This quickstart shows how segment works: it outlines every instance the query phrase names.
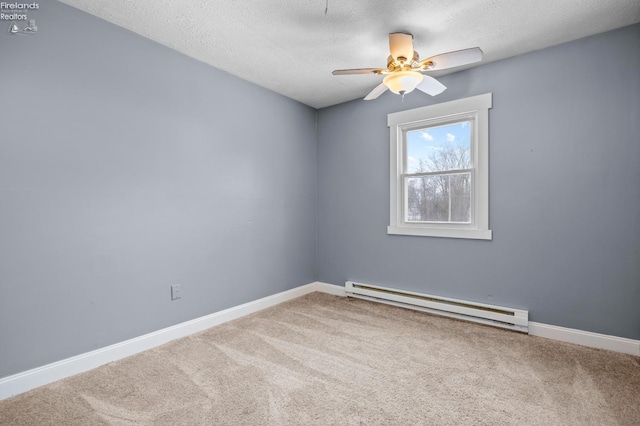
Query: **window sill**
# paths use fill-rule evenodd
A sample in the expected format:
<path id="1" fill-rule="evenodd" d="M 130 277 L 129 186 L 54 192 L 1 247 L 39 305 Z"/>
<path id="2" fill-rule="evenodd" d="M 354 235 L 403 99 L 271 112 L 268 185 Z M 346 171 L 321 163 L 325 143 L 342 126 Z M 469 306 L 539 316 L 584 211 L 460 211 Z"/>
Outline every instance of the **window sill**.
<path id="1" fill-rule="evenodd" d="M 492 230 L 463 229 L 437 228 L 425 228 L 403 227 L 387 226 L 387 234 L 394 235 L 425 236 L 431 237 L 454 238 L 469 239 L 492 240 Z"/>

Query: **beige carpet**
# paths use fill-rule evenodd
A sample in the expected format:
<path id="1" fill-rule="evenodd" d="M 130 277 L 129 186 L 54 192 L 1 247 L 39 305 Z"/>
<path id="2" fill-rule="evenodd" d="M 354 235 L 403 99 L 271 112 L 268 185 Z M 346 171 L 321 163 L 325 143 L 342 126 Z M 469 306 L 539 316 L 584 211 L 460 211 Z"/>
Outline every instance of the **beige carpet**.
<path id="1" fill-rule="evenodd" d="M 0 402 L 0 425 L 15 425 L 341 425 L 640 425 L 640 358 L 572 345 L 373 303 L 315 293 L 94 370 Z"/>

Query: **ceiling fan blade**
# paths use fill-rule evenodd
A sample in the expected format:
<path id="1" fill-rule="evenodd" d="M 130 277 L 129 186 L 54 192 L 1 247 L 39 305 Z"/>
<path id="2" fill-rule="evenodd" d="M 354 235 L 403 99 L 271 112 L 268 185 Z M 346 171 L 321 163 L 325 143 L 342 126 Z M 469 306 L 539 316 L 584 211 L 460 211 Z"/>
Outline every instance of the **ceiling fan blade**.
<path id="1" fill-rule="evenodd" d="M 389 39 L 390 53 L 392 57 L 396 60 L 400 57 L 402 57 L 406 60 L 410 60 L 414 57 L 413 40 L 413 35 L 406 33 L 396 32 L 398 33 L 389 33 Z"/>
<path id="2" fill-rule="evenodd" d="M 418 66 L 425 71 L 433 71 L 446 69 L 469 64 L 481 61 L 483 56 L 483 51 L 478 47 L 445 53 L 428 58 L 420 62 Z"/>
<path id="3" fill-rule="evenodd" d="M 372 100 L 377 98 L 387 90 L 387 87 L 383 84 L 385 83 L 381 83 L 373 89 L 364 99 L 365 100 Z"/>
<path id="4" fill-rule="evenodd" d="M 364 68 L 360 69 L 353 69 L 335 70 L 331 73 L 334 75 L 340 75 L 361 74 L 381 74 L 381 73 L 386 70 L 383 70 L 379 68 Z"/>
<path id="5" fill-rule="evenodd" d="M 447 87 L 434 78 L 427 75 L 423 75 L 423 80 L 415 87 L 419 90 L 432 96 L 435 96 L 443 92 Z"/>

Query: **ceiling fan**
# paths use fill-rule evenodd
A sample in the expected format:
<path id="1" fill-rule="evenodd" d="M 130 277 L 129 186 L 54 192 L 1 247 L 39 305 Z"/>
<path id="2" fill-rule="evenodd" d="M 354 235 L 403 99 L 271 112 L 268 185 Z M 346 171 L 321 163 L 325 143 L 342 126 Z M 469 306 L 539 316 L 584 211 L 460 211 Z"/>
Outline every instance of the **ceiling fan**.
<path id="1" fill-rule="evenodd" d="M 419 90 L 433 96 L 440 94 L 447 88 L 435 78 L 421 73 L 428 71 L 436 71 L 465 65 L 481 61 L 483 54 L 482 50 L 478 47 L 443 53 L 423 60 L 419 60 L 419 54 L 413 48 L 413 35 L 409 33 L 397 32 L 389 34 L 390 55 L 387 61 L 387 68 L 371 68 L 334 70 L 332 75 L 363 74 L 380 74 L 385 75 L 382 83 L 376 86 L 363 100 L 374 100 L 388 89 L 395 93 L 403 96 L 417 88 Z"/>

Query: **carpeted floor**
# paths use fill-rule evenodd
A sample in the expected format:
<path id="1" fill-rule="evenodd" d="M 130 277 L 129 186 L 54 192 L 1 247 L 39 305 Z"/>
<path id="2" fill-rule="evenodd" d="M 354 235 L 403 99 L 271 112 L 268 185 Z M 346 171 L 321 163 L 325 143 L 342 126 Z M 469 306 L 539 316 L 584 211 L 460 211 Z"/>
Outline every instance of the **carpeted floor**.
<path id="1" fill-rule="evenodd" d="M 640 425 L 640 357 L 582 347 L 364 301 L 314 293 L 301 298 L 44 387 L 0 402 L 0 424 L 8 425 L 455 425 Z"/>

